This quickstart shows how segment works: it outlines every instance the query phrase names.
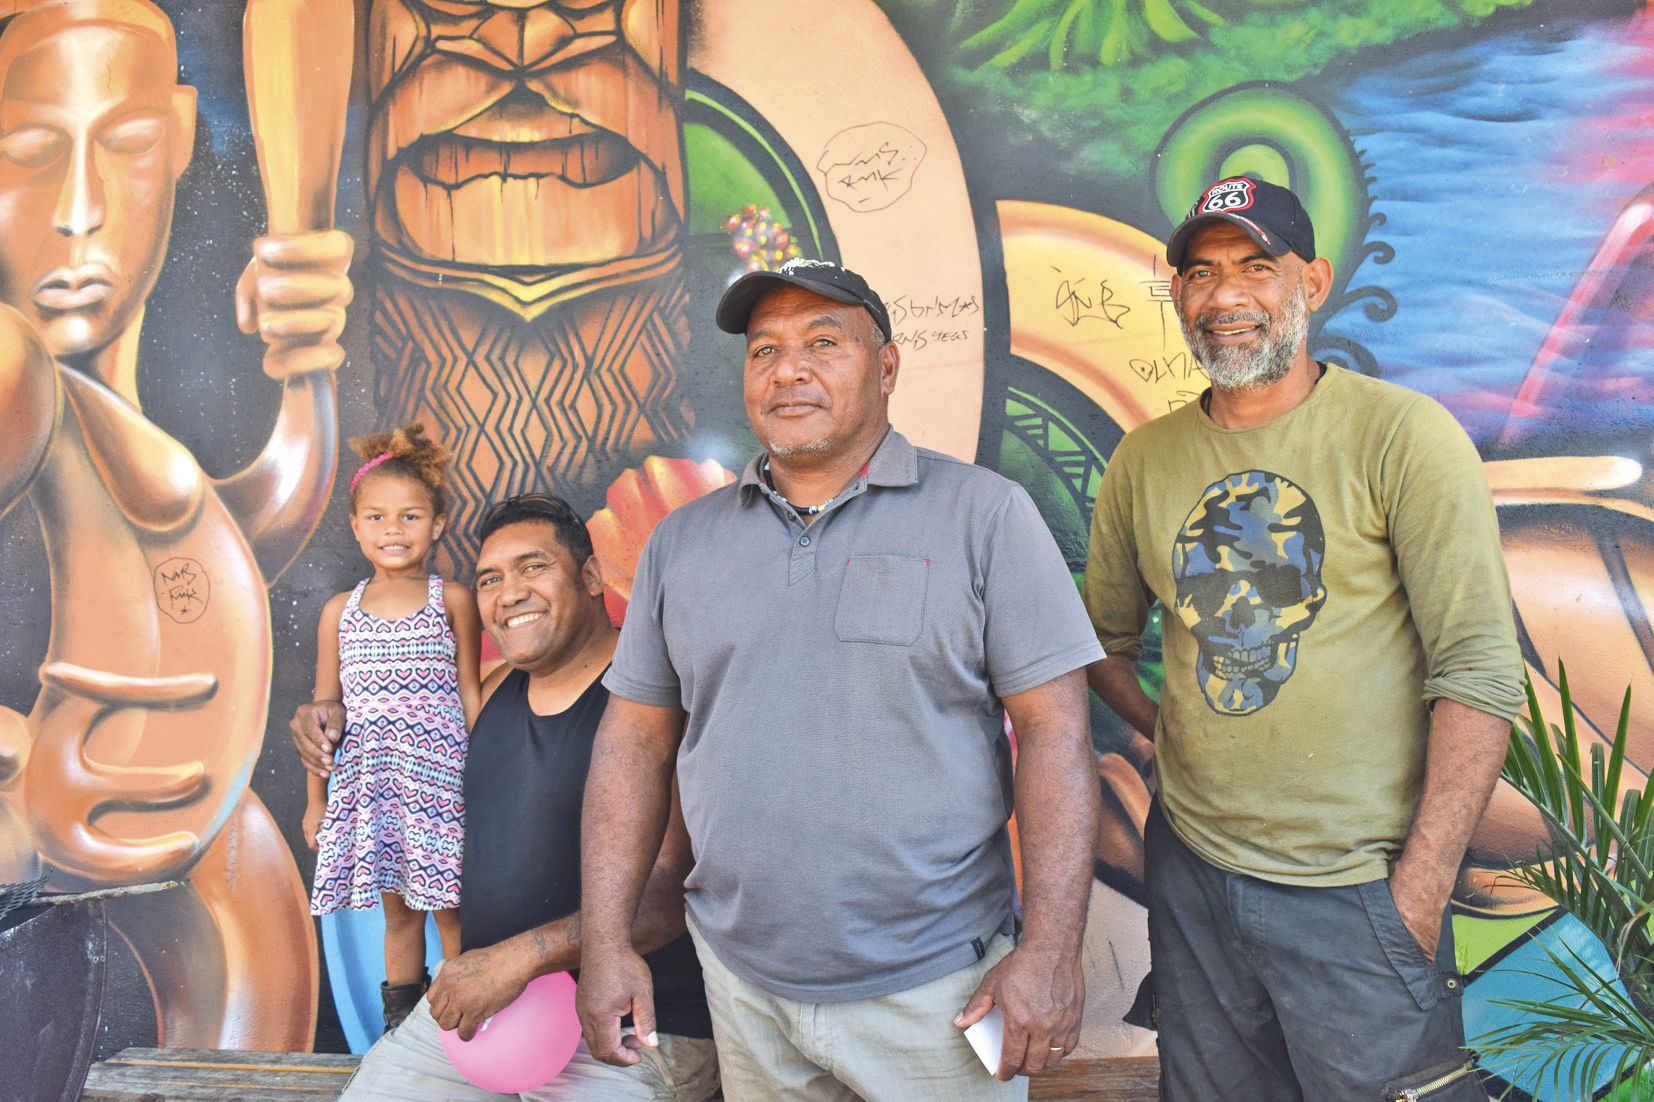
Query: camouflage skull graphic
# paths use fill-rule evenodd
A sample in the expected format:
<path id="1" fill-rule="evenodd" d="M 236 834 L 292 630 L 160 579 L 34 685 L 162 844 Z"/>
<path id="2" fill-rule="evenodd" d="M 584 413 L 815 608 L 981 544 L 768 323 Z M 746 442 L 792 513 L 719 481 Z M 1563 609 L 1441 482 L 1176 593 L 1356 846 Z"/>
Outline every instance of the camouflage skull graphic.
<path id="1" fill-rule="evenodd" d="M 1174 543 L 1175 613 L 1198 641 L 1197 678 L 1208 703 L 1219 715 L 1246 716 L 1269 705 L 1296 668 L 1298 637 L 1312 625 L 1328 594 L 1320 576 L 1326 541 L 1317 508 L 1303 489 L 1283 476 L 1254 469 L 1233 474 L 1208 486 L 1186 519 Z"/>

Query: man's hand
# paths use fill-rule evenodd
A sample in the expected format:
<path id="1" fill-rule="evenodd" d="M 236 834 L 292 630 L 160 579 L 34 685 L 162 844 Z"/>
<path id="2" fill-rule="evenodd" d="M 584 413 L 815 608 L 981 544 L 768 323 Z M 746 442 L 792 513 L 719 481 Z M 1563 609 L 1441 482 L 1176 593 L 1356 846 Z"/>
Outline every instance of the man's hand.
<path id="1" fill-rule="evenodd" d="M 619 1066 L 631 1066 L 642 1058 L 637 1048 L 657 1045 L 651 972 L 641 956 L 630 948 L 593 953 L 589 944 L 583 959 L 577 993 L 577 1006 L 589 1050 L 600 1061 Z M 621 1037 L 621 1020 L 627 1013 L 632 1014 L 635 1036 Z"/>
<path id="2" fill-rule="evenodd" d="M 1486 808 L 1504 762 L 1510 736 L 1509 720 L 1443 697 L 1433 702 L 1422 794 L 1402 852 L 1392 868 L 1388 886 L 1402 920 L 1427 959 L 1434 960 L 1445 908 L 1456 882 L 1469 839 Z"/>
<path id="3" fill-rule="evenodd" d="M 236 285 L 237 324 L 244 333 L 258 333 L 267 345 L 263 369 L 273 378 L 283 381 L 306 372 L 338 369 L 345 356 L 339 343 L 353 291 L 348 272 L 354 244 L 350 235 L 339 229 L 262 237 L 253 241 L 253 256 Z"/>
<path id="4" fill-rule="evenodd" d="M 531 961 L 503 944 L 466 952 L 445 962 L 427 993 L 430 1012 L 441 1028 L 457 1030 L 462 1040 L 469 1041 L 483 1022 L 516 1000 L 534 975 Z"/>
<path id="5" fill-rule="evenodd" d="M 346 713 L 341 701 L 316 701 L 302 704 L 297 708 L 289 725 L 292 740 L 307 771 L 325 779 L 333 771 L 335 752 L 346 722 Z"/>
<path id="6" fill-rule="evenodd" d="M 1441 932 L 1443 915 L 1454 884 L 1452 878 L 1443 883 L 1415 872 L 1414 867 L 1404 859 L 1396 863 L 1389 879 L 1389 890 L 1404 924 L 1427 959 L 1434 961 Z"/>
<path id="7" fill-rule="evenodd" d="M 1018 1074 L 1035 1075 L 1054 1067 L 1078 1045 L 1084 1000 L 1083 971 L 1077 954 L 1025 942 L 987 972 L 975 992 L 953 1024 L 962 1029 L 975 1023 L 997 1004 L 1004 1018 L 1003 1048 L 996 1078 L 1006 1082 Z"/>

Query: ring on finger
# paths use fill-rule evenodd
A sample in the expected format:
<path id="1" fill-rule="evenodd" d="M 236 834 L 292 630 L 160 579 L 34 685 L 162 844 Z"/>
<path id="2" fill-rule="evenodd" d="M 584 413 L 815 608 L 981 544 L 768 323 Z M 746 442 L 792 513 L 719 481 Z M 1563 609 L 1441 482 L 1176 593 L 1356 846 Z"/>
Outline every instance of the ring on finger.
<path id="1" fill-rule="evenodd" d="M 1061 1053 L 1066 1055 L 1066 1051 L 1065 1046 L 1048 1046 L 1048 1050 L 1053 1053 Z"/>

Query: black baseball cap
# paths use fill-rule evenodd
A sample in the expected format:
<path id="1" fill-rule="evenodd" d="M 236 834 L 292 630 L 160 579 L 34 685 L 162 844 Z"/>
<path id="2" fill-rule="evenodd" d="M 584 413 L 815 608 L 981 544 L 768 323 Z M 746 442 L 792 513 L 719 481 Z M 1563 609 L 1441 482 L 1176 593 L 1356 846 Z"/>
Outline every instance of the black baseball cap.
<path id="1" fill-rule="evenodd" d="M 1189 241 L 1201 226 L 1218 221 L 1229 222 L 1241 228 L 1272 256 L 1282 256 L 1291 251 L 1307 261 L 1316 259 L 1313 225 L 1305 209 L 1294 193 L 1286 188 L 1246 176 L 1222 179 L 1206 188 L 1168 241 L 1166 255 L 1171 267 L 1181 271 Z"/>
<path id="2" fill-rule="evenodd" d="M 764 295 L 784 285 L 800 287 L 839 303 L 862 306 L 870 313 L 882 336 L 887 340 L 892 336 L 889 314 L 882 300 L 859 274 L 830 261 L 799 258 L 787 261 L 774 271 L 757 271 L 744 274 L 726 289 L 717 306 L 715 319 L 719 329 L 732 334 L 745 334 L 752 309 Z"/>

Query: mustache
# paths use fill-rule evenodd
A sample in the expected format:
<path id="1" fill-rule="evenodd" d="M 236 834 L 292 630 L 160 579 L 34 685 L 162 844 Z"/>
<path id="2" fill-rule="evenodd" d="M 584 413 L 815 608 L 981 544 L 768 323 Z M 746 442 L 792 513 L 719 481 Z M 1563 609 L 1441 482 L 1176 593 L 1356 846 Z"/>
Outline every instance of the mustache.
<path id="1" fill-rule="evenodd" d="M 1195 327 L 1202 329 L 1218 325 L 1229 325 L 1241 323 L 1255 324 L 1267 331 L 1270 327 L 1272 320 L 1270 315 L 1261 311 L 1230 311 L 1228 312 L 1208 312 L 1198 315 L 1195 319 Z"/>

